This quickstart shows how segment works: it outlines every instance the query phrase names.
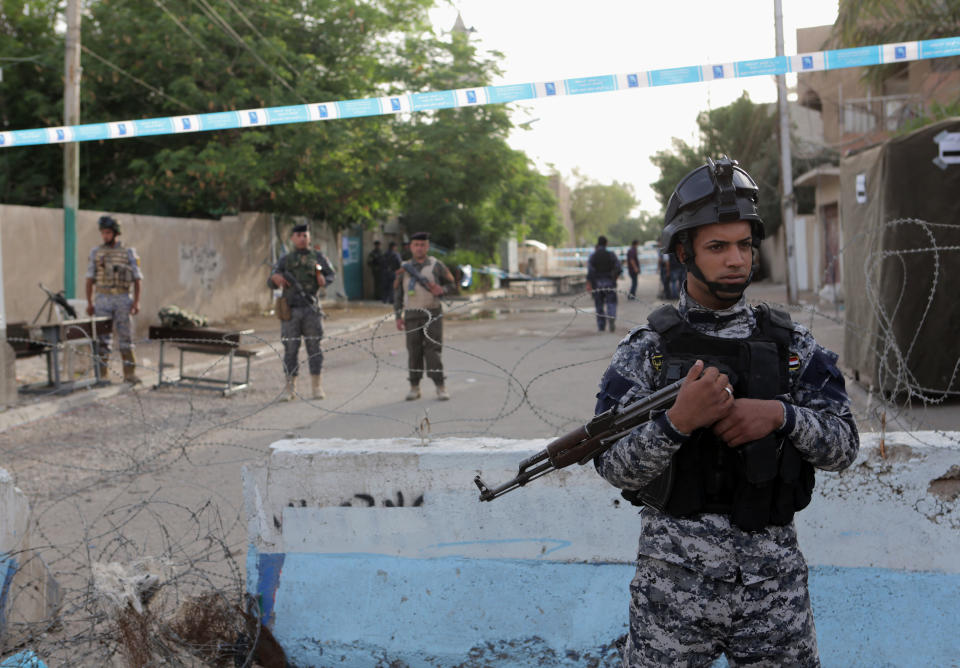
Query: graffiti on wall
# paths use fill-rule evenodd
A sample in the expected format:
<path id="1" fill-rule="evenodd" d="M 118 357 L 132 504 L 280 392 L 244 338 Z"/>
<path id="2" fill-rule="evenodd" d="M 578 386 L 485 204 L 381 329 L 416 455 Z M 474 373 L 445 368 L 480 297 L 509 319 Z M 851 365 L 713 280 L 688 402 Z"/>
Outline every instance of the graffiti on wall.
<path id="1" fill-rule="evenodd" d="M 223 268 L 222 256 L 215 248 L 190 244 L 180 244 L 180 281 L 182 285 L 200 288 L 207 291 L 212 291 Z"/>

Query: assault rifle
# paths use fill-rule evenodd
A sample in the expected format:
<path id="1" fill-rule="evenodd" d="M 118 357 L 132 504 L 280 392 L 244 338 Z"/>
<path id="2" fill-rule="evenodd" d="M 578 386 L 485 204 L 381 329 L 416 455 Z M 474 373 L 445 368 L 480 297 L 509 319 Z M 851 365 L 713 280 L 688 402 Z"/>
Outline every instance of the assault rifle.
<path id="1" fill-rule="evenodd" d="M 473 479 L 480 491 L 479 501 L 490 501 L 551 472 L 576 464 L 583 465 L 606 450 L 636 427 L 652 419 L 653 413 L 671 406 L 679 392 L 684 379 L 680 379 L 649 395 L 622 407 L 615 407 L 597 415 L 586 424 L 554 440 L 542 451 L 520 463 L 517 476 L 505 483 L 491 489 L 484 484 L 479 474 Z"/>

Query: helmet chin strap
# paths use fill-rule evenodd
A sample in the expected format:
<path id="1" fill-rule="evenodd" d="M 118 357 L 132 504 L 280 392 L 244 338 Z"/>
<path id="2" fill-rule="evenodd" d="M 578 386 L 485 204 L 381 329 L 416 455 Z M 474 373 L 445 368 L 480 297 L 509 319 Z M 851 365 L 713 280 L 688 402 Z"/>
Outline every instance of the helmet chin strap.
<path id="1" fill-rule="evenodd" d="M 706 286 L 709 292 L 718 300 L 732 305 L 739 301 L 746 289 L 752 281 L 757 269 L 756 254 L 752 254 L 751 270 L 745 280 L 735 283 L 722 283 L 708 280 L 696 264 L 695 255 L 690 247 L 685 244 L 684 249 L 688 257 L 683 263 L 687 270 Z"/>

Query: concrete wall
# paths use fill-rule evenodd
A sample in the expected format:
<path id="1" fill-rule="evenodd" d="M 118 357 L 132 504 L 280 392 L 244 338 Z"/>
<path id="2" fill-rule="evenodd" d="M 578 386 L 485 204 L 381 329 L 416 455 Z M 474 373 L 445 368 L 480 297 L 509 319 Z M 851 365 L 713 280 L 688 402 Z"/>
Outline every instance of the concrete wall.
<path id="1" fill-rule="evenodd" d="M 268 462 L 244 471 L 244 494 L 249 533 L 248 590 L 260 599 L 265 617 L 295 666 L 406 665 L 411 667 L 552 665 L 557 666 L 618 666 L 613 642 L 627 630 L 628 587 L 632 574 L 641 516 L 589 467 L 575 467 L 552 474 L 491 503 L 480 504 L 471 478 L 482 470 L 487 484 L 499 484 L 515 474 L 517 462 L 545 446 L 547 441 L 445 439 L 424 445 L 413 439 L 355 441 L 330 439 L 274 442 Z M 810 581 L 823 665 L 951 665 L 960 651 L 954 623 L 960 613 L 960 510 L 960 468 L 956 467 L 958 434 L 886 434 L 882 458 L 876 435 L 863 435 L 864 446 L 856 464 L 843 474 L 819 474 L 815 500 L 797 519 L 801 543 L 812 567 Z"/>
<path id="2" fill-rule="evenodd" d="M 144 336 L 149 324 L 157 324 L 156 312 L 164 305 L 173 304 L 201 313 L 214 322 L 236 315 L 254 312 L 270 307 L 271 293 L 265 286 L 270 256 L 270 222 L 267 214 L 242 214 L 216 221 L 121 214 L 112 214 L 123 226 L 122 242 L 138 249 L 145 278 L 141 303 L 141 315 L 135 318 L 137 336 Z M 63 215 L 60 209 L 0 205 L 0 230 L 3 248 L 3 280 L 8 322 L 32 321 L 46 297 L 36 285 L 41 282 L 54 291 L 63 290 Z M 89 250 L 100 243 L 96 220 L 105 212 L 80 210 L 77 219 L 77 297 L 83 297 Z"/>

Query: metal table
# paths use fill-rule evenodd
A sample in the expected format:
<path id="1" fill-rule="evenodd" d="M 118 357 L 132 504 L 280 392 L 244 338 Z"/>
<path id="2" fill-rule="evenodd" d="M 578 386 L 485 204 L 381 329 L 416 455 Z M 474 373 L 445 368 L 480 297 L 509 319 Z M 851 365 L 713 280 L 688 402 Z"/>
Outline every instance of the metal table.
<path id="1" fill-rule="evenodd" d="M 240 347 L 240 336 L 252 334 L 255 330 L 219 330 L 208 328 L 190 328 L 151 326 L 149 330 L 149 339 L 159 341 L 158 381 L 154 388 L 169 385 L 187 385 L 200 389 L 220 390 L 224 396 L 246 389 L 250 384 L 251 359 L 259 354 L 258 351 Z M 186 375 L 184 368 L 184 353 L 193 353 L 227 358 L 227 378 L 217 378 L 207 375 L 200 376 Z M 179 378 L 175 380 L 165 380 L 163 376 L 164 370 L 164 347 L 167 342 L 176 346 L 179 352 Z M 245 375 L 242 381 L 234 379 L 234 362 L 236 358 L 246 359 Z"/>
<path id="2" fill-rule="evenodd" d="M 46 357 L 48 379 L 46 383 L 36 383 L 24 385 L 18 388 L 20 392 L 31 393 L 66 393 L 81 388 L 98 384 L 102 381 L 98 364 L 99 352 L 98 338 L 112 333 L 112 318 L 105 316 L 95 316 L 40 324 L 10 323 L 7 329 L 7 336 L 15 350 L 18 359 L 44 353 Z M 62 354 L 67 346 L 74 347 L 89 347 L 93 372 L 92 376 L 80 379 L 65 379 L 61 371 Z"/>

